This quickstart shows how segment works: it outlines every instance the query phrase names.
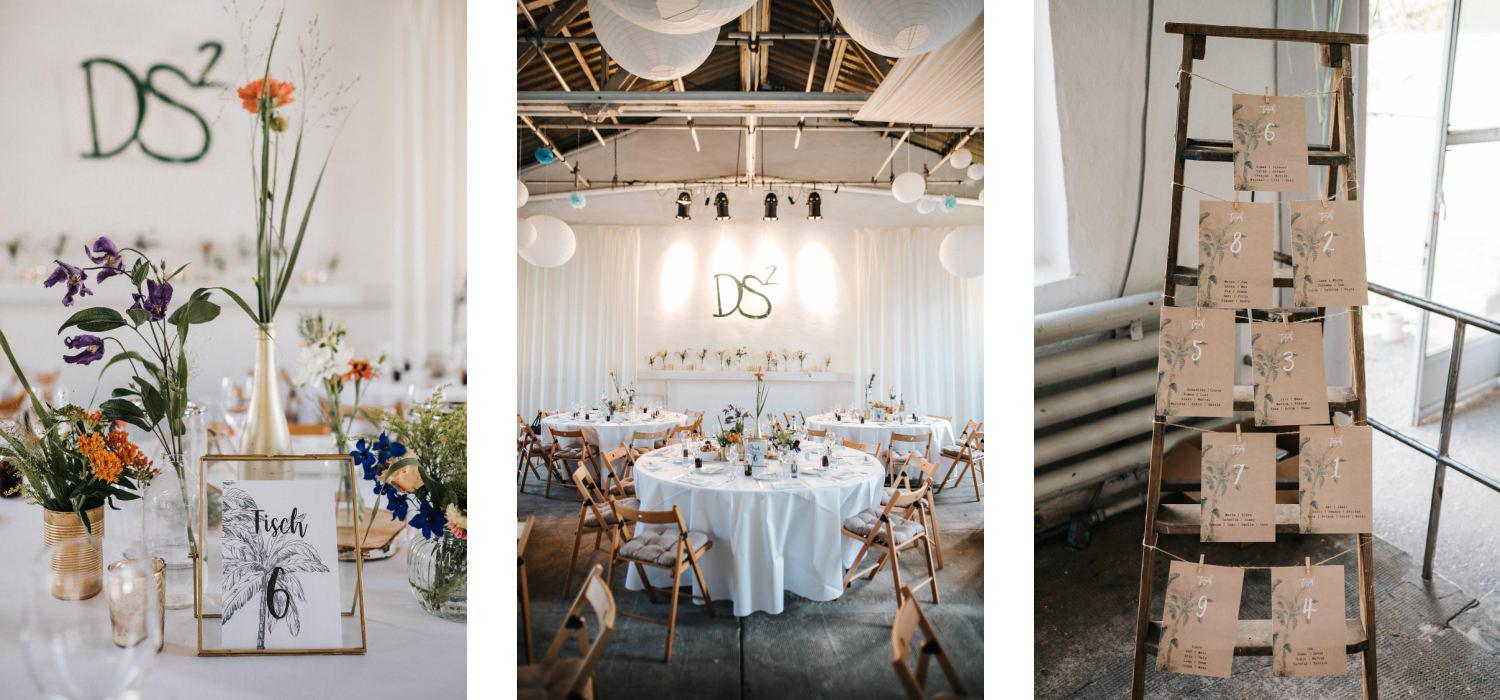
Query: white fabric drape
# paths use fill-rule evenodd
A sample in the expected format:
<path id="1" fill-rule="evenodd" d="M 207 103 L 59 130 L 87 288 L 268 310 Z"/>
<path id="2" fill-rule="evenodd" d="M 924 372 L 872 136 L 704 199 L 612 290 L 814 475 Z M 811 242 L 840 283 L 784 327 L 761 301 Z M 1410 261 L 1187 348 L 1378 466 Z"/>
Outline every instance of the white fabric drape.
<path id="1" fill-rule="evenodd" d="M 953 417 L 955 427 L 969 420 L 983 421 L 983 278 L 962 279 L 948 273 L 937 258 L 941 241 L 951 228 L 885 228 L 856 230 L 855 302 L 856 306 L 856 395 L 850 399 L 857 404 L 872 373 L 875 377 L 874 397 L 883 396 L 887 386 L 896 385 L 910 408 Z"/>
<path id="2" fill-rule="evenodd" d="M 538 268 L 517 257 L 517 369 L 518 407 L 528 419 L 540 410 L 556 410 L 606 394 L 609 388 L 608 372 L 616 370 L 624 384 L 634 380 L 638 293 L 640 232 L 637 227 L 574 226 L 577 243 L 573 258 L 557 268 Z"/>

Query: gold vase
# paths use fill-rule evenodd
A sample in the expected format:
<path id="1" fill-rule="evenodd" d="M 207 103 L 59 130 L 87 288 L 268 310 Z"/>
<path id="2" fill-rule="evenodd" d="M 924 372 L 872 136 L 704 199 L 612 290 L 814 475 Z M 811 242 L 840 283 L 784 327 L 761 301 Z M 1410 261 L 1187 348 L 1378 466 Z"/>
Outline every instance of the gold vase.
<path id="1" fill-rule="evenodd" d="M 92 539 L 81 518 L 76 513 L 44 509 L 44 545 L 49 548 L 57 546 L 51 555 L 51 594 L 60 600 L 86 600 L 96 595 L 102 590 L 102 554 L 105 531 L 103 506 L 84 511 L 92 527 Z"/>
<path id="2" fill-rule="evenodd" d="M 248 455 L 287 455 L 291 453 L 290 433 L 281 400 L 275 350 L 275 327 L 274 323 L 257 326 L 255 333 L 255 363 L 250 400 L 245 430 L 240 447 L 242 453 Z M 248 480 L 288 479 L 292 477 L 289 463 L 273 461 L 241 462 L 240 479 Z"/>

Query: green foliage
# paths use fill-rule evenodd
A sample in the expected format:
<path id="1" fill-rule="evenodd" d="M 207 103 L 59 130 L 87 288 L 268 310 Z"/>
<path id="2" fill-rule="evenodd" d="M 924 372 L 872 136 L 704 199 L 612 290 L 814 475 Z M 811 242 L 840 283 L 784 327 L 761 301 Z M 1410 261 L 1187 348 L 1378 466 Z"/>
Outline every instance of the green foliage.
<path id="1" fill-rule="evenodd" d="M 417 404 L 403 417 L 387 411 L 383 416 L 384 425 L 415 457 L 423 484 L 416 494 L 420 498 L 426 497 L 435 509 L 442 512 L 450 504 L 457 506 L 461 512 L 467 513 L 467 411 L 464 405 L 452 406 L 444 400 L 445 387 L 439 387 L 425 400 Z"/>

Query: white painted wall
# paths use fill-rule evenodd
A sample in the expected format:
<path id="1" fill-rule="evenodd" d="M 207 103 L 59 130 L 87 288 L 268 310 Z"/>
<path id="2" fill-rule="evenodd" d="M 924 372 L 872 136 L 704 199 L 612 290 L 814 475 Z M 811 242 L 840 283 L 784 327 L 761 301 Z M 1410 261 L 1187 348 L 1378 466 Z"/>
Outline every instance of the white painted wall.
<path id="1" fill-rule="evenodd" d="M 200 246 L 210 241 L 229 261 L 225 275 L 195 264 L 195 283 L 179 285 L 180 295 L 203 283 L 248 289 L 252 265 L 235 253 L 236 243 L 254 234 L 252 191 L 247 163 L 250 118 L 231 91 L 259 68 L 247 69 L 237 24 L 218 3 L 193 0 L 57 0 L 0 4 L 0 82 L 14 98 L 0 116 L 0 239 L 22 238 L 21 259 L 36 266 L 49 263 L 57 233 L 68 234 L 67 259 L 79 259 L 83 242 L 101 234 L 132 244 L 143 231 L 158 243 L 151 253 L 179 263 L 201 261 Z M 289 367 L 295 355 L 297 312 L 316 308 L 349 322 L 351 346 L 368 354 L 383 350 L 421 362 L 427 352 L 452 349 L 453 295 L 463 282 L 463 6 L 455 0 L 417 4 L 408 0 L 307 0 L 287 4 L 282 40 L 271 72 L 306 88 L 296 69 L 297 41 L 316 14 L 323 43 L 334 48 L 324 69 L 332 82 L 360 78 L 342 101 L 356 104 L 337 145 L 311 221 L 299 269 L 306 276 L 339 261 L 326 284 L 296 284 L 279 318 L 281 362 Z M 208 39 L 223 43 L 224 52 L 207 77 L 225 88 L 188 89 L 174 76 L 158 74 L 158 83 L 170 96 L 198 110 L 211 125 L 212 146 L 197 164 L 168 164 L 149 159 L 135 147 L 110 159 L 84 159 L 91 141 L 82 60 L 97 56 L 114 57 L 141 74 L 153 63 L 170 63 L 195 78 L 208 60 L 195 49 Z M 0 272 L 0 322 L 30 373 L 61 367 L 61 341 L 53 332 L 67 314 L 54 292 L 8 268 Z M 194 397 L 216 395 L 220 376 L 240 376 L 251 368 L 251 321 L 225 299 L 222 320 L 193 331 Z M 134 120 L 134 94 L 117 71 L 95 68 L 95 101 L 101 138 L 106 148 Z M 158 102 L 151 102 L 142 135 L 155 151 L 191 150 L 199 141 L 196 123 Z M 85 398 L 96 385 L 97 368 L 67 368 L 62 381 Z M 128 304 L 123 286 L 108 283 L 85 302 Z M 310 133 L 303 153 L 319 156 L 329 149 L 332 129 Z M 415 48 L 456 25 L 458 41 L 421 51 Z M 261 46 L 270 24 L 264 16 L 254 46 Z M 441 91 L 456 76 L 459 91 Z M 259 2 L 240 2 L 244 13 Z"/>

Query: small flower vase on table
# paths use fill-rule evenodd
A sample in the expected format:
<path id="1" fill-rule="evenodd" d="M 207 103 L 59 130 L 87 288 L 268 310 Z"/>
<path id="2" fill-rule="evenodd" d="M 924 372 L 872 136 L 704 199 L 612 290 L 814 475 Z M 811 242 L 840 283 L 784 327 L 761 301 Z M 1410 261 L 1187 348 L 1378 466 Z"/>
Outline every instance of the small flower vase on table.
<path id="1" fill-rule="evenodd" d="M 409 585 L 413 595 L 428 613 L 449 621 L 465 622 L 467 615 L 467 541 L 447 532 L 426 539 L 420 530 L 408 528 L 407 568 Z"/>
<path id="2" fill-rule="evenodd" d="M 77 513 L 44 509 L 44 546 L 49 548 L 62 543 L 67 543 L 53 554 L 51 560 L 51 594 L 59 600 L 85 600 L 93 597 L 101 591 L 103 566 L 102 556 L 105 531 L 103 505 L 85 511 L 92 534 Z"/>

